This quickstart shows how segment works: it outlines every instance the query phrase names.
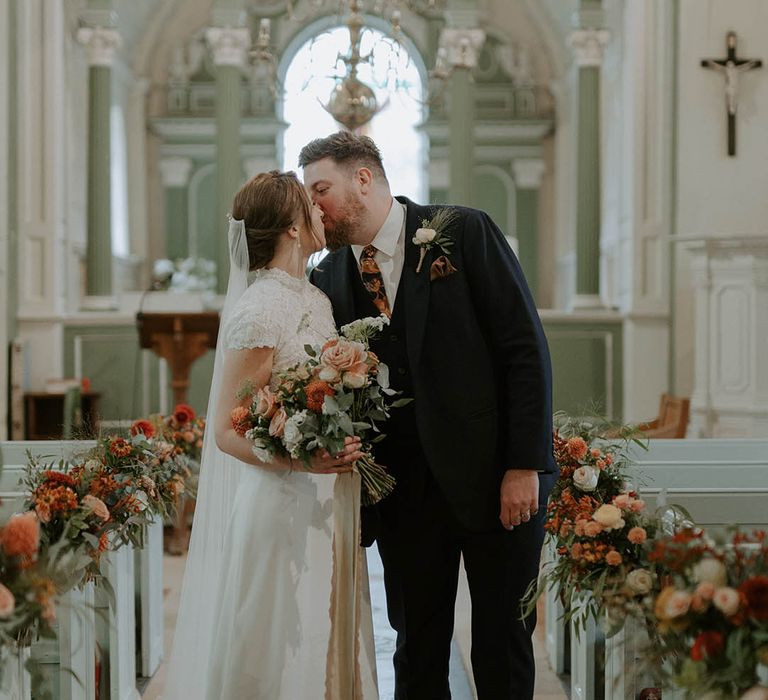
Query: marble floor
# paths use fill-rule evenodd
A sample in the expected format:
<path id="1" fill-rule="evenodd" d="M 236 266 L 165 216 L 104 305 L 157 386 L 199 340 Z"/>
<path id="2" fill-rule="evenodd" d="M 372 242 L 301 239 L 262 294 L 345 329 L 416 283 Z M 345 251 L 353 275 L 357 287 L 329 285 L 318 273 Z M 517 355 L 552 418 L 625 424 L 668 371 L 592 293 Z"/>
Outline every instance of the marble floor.
<path id="1" fill-rule="evenodd" d="M 369 571 L 374 622 L 380 700 L 393 700 L 394 678 L 391 663 L 391 655 L 394 648 L 394 635 L 387 622 L 384 598 L 383 573 L 380 559 L 375 547 L 369 550 Z M 467 617 L 468 597 L 465 580 L 462 575 L 457 603 L 456 631 L 452 648 L 450 679 L 453 700 L 472 700 L 476 698 L 471 675 L 467 673 L 469 641 Z M 186 559 L 182 557 L 164 556 L 165 628 L 165 657 L 169 656 L 179 599 L 182 576 Z M 541 619 L 534 638 L 537 667 L 536 700 L 568 700 L 561 681 L 549 668 L 543 645 L 543 620 Z M 165 669 L 162 664 L 142 693 L 143 700 L 161 700 Z"/>

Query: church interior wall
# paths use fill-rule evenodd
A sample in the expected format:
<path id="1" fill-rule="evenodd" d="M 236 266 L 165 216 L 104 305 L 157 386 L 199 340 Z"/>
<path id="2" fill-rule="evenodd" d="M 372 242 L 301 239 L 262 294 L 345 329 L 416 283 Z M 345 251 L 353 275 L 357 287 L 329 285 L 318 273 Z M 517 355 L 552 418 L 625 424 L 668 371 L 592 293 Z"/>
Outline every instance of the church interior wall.
<path id="1" fill-rule="evenodd" d="M 10 105 L 12 65 L 10 6 L 8 0 L 0 0 L 0 440 L 8 439 L 8 378 L 9 362 L 8 349 L 12 333 L 12 328 L 15 311 L 13 301 L 10 265 L 11 235 L 12 225 L 10 208 L 11 196 L 11 179 L 9 175 L 11 164 L 9 143 L 11 111 Z"/>
<path id="2" fill-rule="evenodd" d="M 675 230 L 676 238 L 768 238 L 768 199 L 763 195 L 768 189 L 768 141 L 765 137 L 768 108 L 768 82 L 765 78 L 768 40 L 768 6 L 760 0 L 740 0 L 702 3 L 695 0 L 679 0 L 677 131 L 677 200 Z M 692 257 L 679 242 L 675 247 L 675 306 L 674 371 L 676 392 L 688 395 L 694 390 L 695 296 L 694 280 L 691 271 Z M 699 62 L 704 58 L 722 58 L 725 54 L 725 35 L 730 29 L 737 33 L 739 57 L 763 58 L 763 68 L 739 76 L 738 107 L 736 130 L 737 157 L 728 157 L 726 149 L 726 120 L 725 83 L 722 74 L 702 68 Z"/>

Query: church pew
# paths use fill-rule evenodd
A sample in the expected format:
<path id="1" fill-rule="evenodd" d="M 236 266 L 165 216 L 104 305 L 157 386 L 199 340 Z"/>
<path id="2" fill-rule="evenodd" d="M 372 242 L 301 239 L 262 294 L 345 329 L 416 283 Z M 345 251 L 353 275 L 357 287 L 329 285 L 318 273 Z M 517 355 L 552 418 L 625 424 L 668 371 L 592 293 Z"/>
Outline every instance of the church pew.
<path id="1" fill-rule="evenodd" d="M 147 529 L 143 548 L 135 551 L 136 581 L 136 614 L 141 633 L 139 641 L 140 651 L 138 662 L 141 675 L 145 677 L 152 677 L 162 661 L 164 644 L 163 578 L 163 521 L 158 517 Z"/>
<path id="2" fill-rule="evenodd" d="M 768 440 L 696 439 L 692 440 L 650 440 L 647 451 L 638 447 L 633 448 L 632 456 L 636 465 L 629 474 L 649 506 L 679 505 L 687 509 L 695 523 L 713 533 L 724 530 L 728 525 L 737 524 L 746 529 L 767 528 L 768 524 Z M 604 695 L 607 700 L 633 700 L 640 689 L 654 685 L 650 678 L 639 676 L 644 634 L 639 625 L 631 624 L 626 631 L 606 640 L 598 627 L 592 627 L 577 640 L 571 629 L 572 661 L 572 697 L 582 700 L 595 700 L 597 683 L 604 682 Z M 595 680 L 594 684 L 587 679 L 591 675 Z M 605 654 L 600 653 L 604 644 Z"/>
<path id="3" fill-rule="evenodd" d="M 159 520 L 148 529 L 143 550 L 136 551 L 129 545 L 103 555 L 102 570 L 115 592 L 115 605 L 111 607 L 105 591 L 98 587 L 90 592 L 72 591 L 63 598 L 61 628 L 57 642 L 42 640 L 35 645 L 34 655 L 49 672 L 53 696 L 62 700 L 69 698 L 88 699 L 95 697 L 94 661 L 95 628 L 99 646 L 108 652 L 109 673 L 101 672 L 110 681 L 101 696 L 118 700 L 139 697 L 136 688 L 136 639 L 137 613 L 141 621 L 141 669 L 143 675 L 152 675 L 160 663 L 163 645 L 162 576 L 162 524 Z M 68 459 L 74 454 L 93 447 L 94 442 L 62 441 L 0 442 L 0 498 L 0 522 L 21 509 L 26 496 L 21 481 L 27 460 L 27 450 L 49 462 Z M 89 596 L 87 606 L 78 596 Z M 83 614 L 83 607 L 88 607 L 90 613 Z"/>

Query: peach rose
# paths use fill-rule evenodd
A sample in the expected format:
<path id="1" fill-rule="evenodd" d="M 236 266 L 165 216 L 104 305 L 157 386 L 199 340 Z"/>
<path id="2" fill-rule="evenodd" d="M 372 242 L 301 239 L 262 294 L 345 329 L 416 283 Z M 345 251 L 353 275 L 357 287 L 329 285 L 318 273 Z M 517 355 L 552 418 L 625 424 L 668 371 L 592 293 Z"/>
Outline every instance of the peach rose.
<path id="1" fill-rule="evenodd" d="M 285 409 L 282 407 L 276 411 L 273 416 L 269 426 L 269 433 L 271 437 L 283 437 L 286 422 L 288 417 Z"/>
<path id="2" fill-rule="evenodd" d="M 567 444 L 567 448 L 570 455 L 573 459 L 580 460 L 586 456 L 588 449 L 587 443 L 585 442 L 583 438 L 576 436 L 568 439 Z"/>
<path id="3" fill-rule="evenodd" d="M 587 523 L 584 528 L 584 534 L 589 537 L 595 537 L 603 531 L 603 527 L 596 521 L 592 520 Z"/>
<path id="4" fill-rule="evenodd" d="M 632 500 L 629 494 L 623 493 L 614 497 L 612 501 L 615 506 L 624 510 L 628 509 Z"/>
<path id="5" fill-rule="evenodd" d="M 636 499 L 631 502 L 630 507 L 631 511 L 636 513 L 640 512 L 644 510 L 646 505 L 644 501 L 640 499 Z"/>
<path id="6" fill-rule="evenodd" d="M 621 529 L 625 524 L 620 509 L 614 505 L 610 504 L 604 504 L 597 509 L 592 518 L 602 526 L 607 532 L 615 529 Z"/>
<path id="7" fill-rule="evenodd" d="M 647 537 L 647 533 L 645 529 L 641 527 L 637 526 L 630 529 L 627 535 L 630 542 L 634 544 L 641 544 L 646 541 Z"/>
<path id="8" fill-rule="evenodd" d="M 15 599 L 11 591 L 4 585 L 0 584 L 0 618 L 7 618 L 15 611 Z"/>
<path id="9" fill-rule="evenodd" d="M 740 597 L 738 592 L 732 588 L 725 586 L 716 589 L 713 596 L 713 603 L 726 617 L 730 617 L 736 614 L 740 606 Z"/>
<path id="10" fill-rule="evenodd" d="M 727 582 L 727 572 L 723 563 L 719 560 L 711 557 L 707 557 L 699 561 L 692 569 L 692 574 L 695 581 L 699 583 L 708 582 L 717 587 L 725 586 Z"/>
<path id="11" fill-rule="evenodd" d="M 271 419 L 277 410 L 276 401 L 276 396 L 268 386 L 265 386 L 258 390 L 256 397 L 256 413 L 266 419 Z"/>
<path id="12" fill-rule="evenodd" d="M 368 368 L 367 363 L 359 363 L 343 374 L 343 385 L 349 388 L 356 389 L 364 387 L 366 383 L 368 374 Z"/>
<path id="13" fill-rule="evenodd" d="M 366 364 L 367 356 L 365 346 L 359 342 L 342 339 L 338 339 L 335 343 L 327 347 L 322 352 L 320 358 L 320 365 L 326 368 L 331 368 L 340 374 L 353 370 L 357 365 Z"/>
<path id="14" fill-rule="evenodd" d="M 83 497 L 82 501 L 82 505 L 93 513 L 103 521 L 109 520 L 110 514 L 106 504 L 100 499 L 90 494 Z"/>
<path id="15" fill-rule="evenodd" d="M 622 561 L 622 557 L 620 553 L 614 550 L 607 552 L 605 559 L 606 563 L 612 566 L 618 566 Z"/>
<path id="16" fill-rule="evenodd" d="M 711 582 L 705 581 L 698 584 L 692 596 L 691 608 L 700 613 L 707 608 L 714 595 L 715 589 L 715 585 Z"/>
<path id="17" fill-rule="evenodd" d="M 592 448 L 590 452 L 591 456 L 596 459 L 600 457 L 601 455 L 601 451 L 597 448 Z"/>
<path id="18" fill-rule="evenodd" d="M 29 511 L 25 513 L 12 515 L 0 533 L 0 539 L 4 552 L 9 556 L 20 556 L 30 559 L 38 552 L 40 532 L 38 515 L 34 512 Z"/>

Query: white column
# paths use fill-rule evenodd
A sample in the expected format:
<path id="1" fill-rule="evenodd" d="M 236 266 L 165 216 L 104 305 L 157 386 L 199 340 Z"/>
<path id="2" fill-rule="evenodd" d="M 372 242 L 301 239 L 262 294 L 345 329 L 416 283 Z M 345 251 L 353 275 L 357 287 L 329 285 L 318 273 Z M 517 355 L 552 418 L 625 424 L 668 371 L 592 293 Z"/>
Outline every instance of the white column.
<path id="1" fill-rule="evenodd" d="M 146 152 L 147 117 L 146 100 L 149 87 L 149 80 L 143 77 L 135 78 L 130 94 L 126 116 L 127 146 L 127 166 L 129 187 L 128 193 L 130 252 L 142 261 L 146 261 L 149 256 L 148 186 Z M 143 280 L 142 288 L 147 288 L 148 278 Z"/>
<path id="2" fill-rule="evenodd" d="M 7 349 L 10 341 L 8 330 L 10 321 L 9 292 L 11 281 L 9 275 L 9 220 L 8 191 L 9 125 L 8 121 L 9 111 L 6 107 L 9 103 L 9 50 L 6 43 L 10 32 L 9 21 L 9 0 L 0 0 L 0 106 L 0 180 L 0 440 L 7 440 L 8 392 L 8 354 Z"/>
<path id="3" fill-rule="evenodd" d="M 686 242 L 685 246 L 691 254 L 695 297 L 694 388 L 691 401 L 691 419 L 688 435 L 692 437 L 768 437 L 768 364 L 765 360 L 768 333 L 768 236 L 757 238 L 712 238 Z"/>
<path id="4" fill-rule="evenodd" d="M 603 214 L 601 249 L 601 286 L 608 304 L 624 311 L 624 419 L 630 421 L 648 420 L 657 414 L 660 395 L 670 391 L 670 260 L 669 240 L 672 230 L 672 204 L 675 188 L 673 179 L 674 51 L 674 8 L 665 0 L 649 0 L 645 2 L 626 4 L 611 30 L 622 37 L 622 43 L 607 46 L 603 74 L 606 93 L 603 124 L 604 140 Z"/>
<path id="5" fill-rule="evenodd" d="M 68 79 L 65 46 L 67 31 L 63 4 L 46 0 L 29 0 L 16 4 L 17 22 L 16 30 L 18 82 L 19 87 L 16 104 L 17 142 L 17 161 L 16 200 L 18 248 L 15 264 L 18 284 L 18 335 L 27 343 L 31 390 L 42 389 L 47 377 L 61 377 L 63 373 L 63 325 L 56 320 L 67 310 L 66 287 L 67 271 L 66 219 L 67 166 L 65 145 L 67 138 L 66 120 Z"/>

